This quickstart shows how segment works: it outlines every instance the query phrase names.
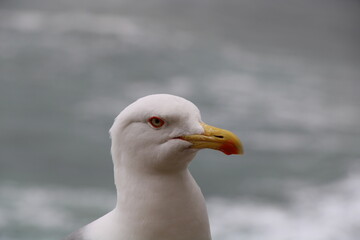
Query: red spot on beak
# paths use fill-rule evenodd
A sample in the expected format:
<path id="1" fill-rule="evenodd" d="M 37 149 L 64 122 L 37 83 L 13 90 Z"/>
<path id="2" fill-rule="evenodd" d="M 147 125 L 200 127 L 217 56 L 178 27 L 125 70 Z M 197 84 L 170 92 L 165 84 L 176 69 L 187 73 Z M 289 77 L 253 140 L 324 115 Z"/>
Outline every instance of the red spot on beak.
<path id="1" fill-rule="evenodd" d="M 219 149 L 221 151 L 227 155 L 235 154 L 239 154 L 238 148 L 236 147 L 234 143 L 230 141 L 227 141 L 223 143 Z"/>

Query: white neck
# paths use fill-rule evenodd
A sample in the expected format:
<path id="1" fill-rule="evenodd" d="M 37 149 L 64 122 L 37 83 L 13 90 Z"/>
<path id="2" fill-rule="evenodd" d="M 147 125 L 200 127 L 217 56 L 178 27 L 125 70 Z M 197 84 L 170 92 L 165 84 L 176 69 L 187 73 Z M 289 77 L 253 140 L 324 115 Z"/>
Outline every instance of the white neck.
<path id="1" fill-rule="evenodd" d="M 134 236 L 133 239 L 160 240 L 164 239 L 181 240 L 195 239 L 198 240 L 207 240 L 211 239 L 205 201 L 200 189 L 191 175 L 187 168 L 177 172 L 155 174 L 142 172 L 141 174 L 119 167 L 115 168 L 117 195 L 117 204 L 114 211 L 118 217 L 119 221 L 122 226 L 122 231 L 127 232 L 128 236 Z"/>
<path id="2" fill-rule="evenodd" d="M 188 163 L 195 155 L 195 153 L 187 156 L 182 164 L 178 164 L 177 170 L 171 169 L 171 171 L 151 171 L 142 164 L 145 161 L 140 162 L 132 155 L 131 162 L 126 156 L 125 151 L 119 152 L 116 148 L 112 148 L 112 152 L 114 167 L 115 182 L 117 190 L 117 201 L 116 208 L 106 215 L 90 224 L 86 232 L 86 239 L 91 240 L 105 239 L 110 240 L 185 240 L 193 239 L 196 240 L 211 240 L 207 211 L 204 198 L 199 187 L 191 175 L 187 167 Z M 176 164 L 180 159 L 168 159 Z"/>

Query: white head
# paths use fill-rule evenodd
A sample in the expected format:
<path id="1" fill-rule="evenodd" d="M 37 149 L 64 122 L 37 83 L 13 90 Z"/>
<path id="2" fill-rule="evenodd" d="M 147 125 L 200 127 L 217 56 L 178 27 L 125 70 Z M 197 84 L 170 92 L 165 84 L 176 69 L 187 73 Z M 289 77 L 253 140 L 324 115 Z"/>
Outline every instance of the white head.
<path id="1" fill-rule="evenodd" d="M 115 167 L 125 168 L 129 170 L 155 172 L 179 171 L 186 168 L 188 164 L 194 157 L 198 149 L 203 148 L 210 148 L 220 150 L 227 154 L 242 154 L 242 147 L 238 138 L 233 134 L 228 131 L 209 126 L 202 122 L 200 112 L 194 104 L 183 98 L 166 94 L 156 94 L 147 96 L 139 99 L 124 109 L 117 117 L 110 131 L 112 142 L 111 151 Z"/>

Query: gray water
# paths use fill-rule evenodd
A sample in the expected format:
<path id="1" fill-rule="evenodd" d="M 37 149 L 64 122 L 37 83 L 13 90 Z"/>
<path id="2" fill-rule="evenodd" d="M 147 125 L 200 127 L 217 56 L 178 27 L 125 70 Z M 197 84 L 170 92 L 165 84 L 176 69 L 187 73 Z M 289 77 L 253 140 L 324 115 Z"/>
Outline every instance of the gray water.
<path id="1" fill-rule="evenodd" d="M 227 156 L 211 150 L 202 150 L 191 165 L 191 171 L 206 196 L 214 240 L 244 239 L 249 240 L 356 240 L 360 234 L 360 67 L 359 31 L 360 5 L 357 1 L 311 0 L 181 1 L 150 0 L 136 1 L 31 0 L 21 1 L 0 1 L 0 240 L 41 240 L 60 239 L 73 230 L 103 215 L 114 206 L 115 201 L 108 131 L 115 116 L 125 107 L 137 98 L 154 93 L 169 93 L 183 96 L 193 102 L 200 108 L 204 122 L 234 131 L 242 139 L 246 154 L 242 156 Z"/>

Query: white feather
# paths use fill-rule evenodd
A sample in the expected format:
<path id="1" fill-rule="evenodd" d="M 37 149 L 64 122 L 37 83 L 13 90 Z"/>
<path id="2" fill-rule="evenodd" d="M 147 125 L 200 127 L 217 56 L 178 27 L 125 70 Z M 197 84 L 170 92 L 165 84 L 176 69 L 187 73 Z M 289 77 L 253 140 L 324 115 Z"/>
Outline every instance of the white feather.
<path id="1" fill-rule="evenodd" d="M 193 104 L 183 98 L 164 94 L 146 96 L 138 100 L 123 110 L 116 119 L 110 130 L 112 142 L 111 152 L 113 157 L 115 182 L 117 190 L 117 205 L 113 211 L 86 226 L 82 236 L 87 240 L 211 240 L 205 201 L 200 189 L 191 175 L 187 167 L 196 154 L 196 150 L 190 149 L 188 142 L 172 138 L 189 134 L 201 134 L 204 130 L 200 124 L 201 120 L 199 109 Z M 158 116 L 166 121 L 165 125 L 159 129 L 155 129 L 148 124 L 147 120 L 153 116 Z"/>

